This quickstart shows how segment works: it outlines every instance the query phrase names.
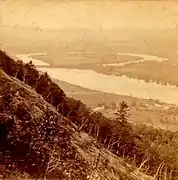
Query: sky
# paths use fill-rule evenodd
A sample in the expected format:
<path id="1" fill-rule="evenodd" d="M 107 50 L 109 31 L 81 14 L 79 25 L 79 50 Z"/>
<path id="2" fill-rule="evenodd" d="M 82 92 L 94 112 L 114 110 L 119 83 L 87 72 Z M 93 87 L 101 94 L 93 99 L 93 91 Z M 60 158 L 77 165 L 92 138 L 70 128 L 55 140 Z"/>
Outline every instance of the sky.
<path id="1" fill-rule="evenodd" d="M 43 0 L 0 0 L 0 12 L 1 24 L 6 25 L 11 25 L 31 27 L 36 27 L 44 29 L 50 29 L 73 28 L 105 29 L 120 28 L 148 28 L 152 29 L 159 28 L 171 28 L 175 27 L 178 22 L 178 2 L 174 1 L 161 1 L 157 2 L 153 1 L 120 1 L 115 0 L 77 1 Z"/>

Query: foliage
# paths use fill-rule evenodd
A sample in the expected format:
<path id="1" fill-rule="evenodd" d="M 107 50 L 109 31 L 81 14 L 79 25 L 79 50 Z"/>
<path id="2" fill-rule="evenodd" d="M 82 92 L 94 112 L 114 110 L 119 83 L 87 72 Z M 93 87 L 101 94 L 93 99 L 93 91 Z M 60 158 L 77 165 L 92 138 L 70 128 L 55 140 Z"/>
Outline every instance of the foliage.
<path id="1" fill-rule="evenodd" d="M 164 177 L 168 177 L 175 180 L 178 176 L 177 171 L 178 173 L 178 140 L 177 133 L 166 131 L 145 126 L 132 125 L 127 121 L 129 117 L 129 106 L 124 102 L 121 103 L 117 113 L 117 119 L 109 119 L 105 117 L 100 113 L 90 111 L 83 103 L 72 98 L 68 98 L 60 87 L 59 87 L 51 80 L 47 74 L 47 73 L 41 75 L 31 63 L 25 65 L 20 61 L 15 62 L 3 52 L 0 52 L 0 63 L 5 72 L 9 75 L 16 77 L 36 89 L 36 92 L 42 95 L 45 100 L 53 105 L 64 117 L 68 117 L 78 128 L 78 130 L 82 130 L 96 138 L 102 145 L 110 150 L 117 155 L 123 157 L 130 162 L 141 168 L 145 172 L 160 178 Z M 43 114 L 43 120 L 39 121 L 38 127 L 43 132 L 42 139 L 50 138 L 50 133 L 52 138 L 56 132 L 52 132 L 54 128 L 52 124 L 52 129 L 49 128 L 50 122 L 42 124 L 46 119 L 50 119 L 50 114 Z M 25 112 L 27 117 L 28 112 L 24 104 L 17 108 L 21 109 L 21 113 Z M 8 103 L 4 102 L 7 105 L 12 99 L 12 97 L 8 96 L 4 98 Z M 17 109 L 16 116 L 23 118 L 27 118 L 19 114 L 19 110 Z M 35 136 L 32 138 L 40 138 Z M 30 115 L 29 117 L 26 119 L 30 119 Z M 34 141 L 40 141 L 39 139 Z M 28 135 L 26 135 L 27 140 Z M 54 122 L 55 125 L 56 120 Z"/>
<path id="2" fill-rule="evenodd" d="M 33 178 L 52 178 L 69 179 L 71 178 L 86 179 L 88 167 L 84 160 L 81 159 L 75 149 L 71 145 L 70 138 L 73 132 L 69 121 L 65 121 L 62 116 L 61 116 L 48 105 L 43 103 L 43 101 L 37 98 L 32 99 L 33 95 L 31 95 L 26 92 L 22 93 L 24 91 L 22 87 L 18 89 L 15 85 L 6 79 L 6 81 L 0 89 L 0 156 L 1 160 L 0 165 L 2 164 L 6 172 L 4 178 L 9 178 L 12 172 L 18 172 L 21 174 L 29 174 Z M 37 116 L 32 114 L 35 108 L 40 112 Z M 0 83 L 4 82 L 3 78 L 1 78 Z"/>

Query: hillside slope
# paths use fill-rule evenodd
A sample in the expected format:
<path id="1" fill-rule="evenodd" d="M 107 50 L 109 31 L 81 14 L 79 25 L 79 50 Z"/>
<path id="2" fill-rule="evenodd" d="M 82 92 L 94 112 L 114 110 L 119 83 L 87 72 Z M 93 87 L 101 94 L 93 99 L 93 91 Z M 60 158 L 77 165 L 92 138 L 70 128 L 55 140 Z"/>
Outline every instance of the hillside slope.
<path id="1" fill-rule="evenodd" d="M 138 179 L 153 179 L 141 173 L 137 169 L 127 165 L 124 161 L 105 149 L 100 147 L 96 141 L 85 133 L 77 131 L 76 126 L 69 120 L 60 115 L 55 109 L 55 108 L 45 101 L 42 96 L 36 93 L 32 88 L 16 79 L 6 75 L 1 69 L 0 74 L 0 128 L 0 153 L 1 157 L 0 168 L 2 175 L 16 179 L 24 177 L 35 178 L 43 177 L 43 178 L 78 179 L 119 179 L 127 179 L 131 180 Z"/>
<path id="2" fill-rule="evenodd" d="M 170 132 L 169 130 L 165 130 L 142 124 L 134 124 L 130 123 L 129 110 L 130 109 L 128 105 L 125 101 L 121 102 L 117 110 L 116 117 L 111 118 L 105 116 L 99 112 L 94 112 L 82 102 L 67 96 L 63 90 L 49 77 L 47 73 L 40 73 L 31 62 L 25 64 L 20 60 L 15 60 L 4 52 L 0 50 L 0 65 L 3 70 L 2 72 L 4 76 L 12 81 L 18 86 L 28 91 L 47 102 L 56 112 L 60 114 L 63 119 L 74 127 L 75 127 L 75 131 L 84 132 L 95 139 L 100 146 L 108 150 L 120 158 L 124 159 L 125 162 L 139 168 L 142 173 L 153 176 L 157 179 L 161 179 L 178 180 L 178 132 Z M 49 132 L 51 132 L 56 122 L 52 123 L 52 127 L 48 128 L 53 120 L 49 114 L 44 113 L 45 120 L 38 124 L 42 134 L 47 131 L 46 135 L 40 136 L 44 141 L 44 137 L 48 137 Z M 12 101 L 12 97 L 7 95 L 10 93 L 5 93 L 6 95 L 2 104 L 7 104 Z M 29 108 L 25 108 L 22 112 L 29 112 Z M 4 113 L 8 108 L 9 107 L 4 107 Z M 55 139 L 53 135 L 52 135 L 50 139 Z M 9 89 L 14 89 L 10 85 Z M 52 140 L 51 144 L 55 144 Z M 23 109 L 24 105 L 22 105 Z M 101 152 L 99 156 L 100 158 Z"/>

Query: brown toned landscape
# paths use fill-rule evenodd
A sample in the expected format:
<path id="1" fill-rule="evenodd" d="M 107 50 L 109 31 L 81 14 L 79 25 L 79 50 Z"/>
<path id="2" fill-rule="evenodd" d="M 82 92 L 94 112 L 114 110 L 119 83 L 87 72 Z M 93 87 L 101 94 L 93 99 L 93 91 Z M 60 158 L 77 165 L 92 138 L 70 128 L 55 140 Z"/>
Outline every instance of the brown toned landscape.
<path id="1" fill-rule="evenodd" d="M 126 1 L 53 1 L 41 0 L 37 2 L 16 0 L 5 1 L 1 0 L 0 39 L 1 59 L 1 82 L 4 87 L 11 83 L 12 88 L 8 90 L 1 87 L 0 92 L 1 98 L 6 94 L 11 94 L 15 97 L 14 92 L 20 92 L 19 97 L 22 101 L 16 97 L 8 108 L 3 98 L 0 102 L 3 108 L 7 108 L 8 114 L 17 118 L 27 134 L 28 126 L 24 125 L 18 112 L 30 114 L 31 121 L 42 118 L 42 122 L 46 119 L 50 122 L 61 116 L 64 118 L 61 126 L 56 131 L 53 126 L 54 132 L 67 127 L 66 134 L 61 134 L 62 140 L 68 139 L 67 151 L 76 152 L 78 159 L 71 157 L 67 159 L 58 154 L 63 144 L 58 145 L 56 159 L 64 158 L 61 164 L 55 160 L 56 166 L 51 170 L 43 172 L 49 166 L 39 166 L 40 159 L 51 163 L 46 157 L 39 156 L 39 162 L 33 162 L 42 171 L 35 171 L 31 166 L 29 161 L 19 164 L 20 160 L 14 155 L 7 160 L 11 164 L 16 158 L 14 168 L 7 168 L 8 164 L 2 161 L 1 166 L 13 173 L 7 173 L 1 177 L 20 178 L 79 179 L 168 179 L 176 179 L 178 166 L 177 132 L 178 128 L 178 39 L 177 24 L 178 20 L 177 11 L 178 5 L 176 1 Z M 24 138 L 16 123 L 13 130 L 8 132 L 15 138 L 7 141 L 16 142 L 15 137 Z M 50 113 L 56 118 L 51 119 L 46 115 L 42 117 L 41 112 Z M 107 154 L 110 166 L 105 167 L 104 158 Z M 52 147 L 52 141 L 45 140 L 46 146 Z M 65 95 L 67 100 L 58 92 L 60 88 Z M 21 106 L 24 102 L 27 107 L 25 112 Z M 0 131 L 7 118 L 0 123 Z M 5 109 L 0 113 L 4 119 Z M 13 152 L 9 144 L 6 149 Z M 101 159 L 97 156 L 97 152 L 101 152 Z M 96 172 L 92 161 L 96 161 Z M 44 75 L 42 82 L 40 80 L 44 72 L 48 79 Z M 39 146 L 40 153 L 45 147 Z M 38 133 L 29 136 L 39 137 Z M 23 96 L 22 90 L 29 95 Z M 41 133 L 48 131 L 42 128 Z M 75 173 L 76 167 L 81 169 Z M 85 172 L 81 167 L 87 167 Z M 23 149 L 25 145 L 18 145 Z M 37 116 L 32 117 L 35 111 Z M 67 167 L 63 169 L 66 161 Z M 73 135 L 68 135 L 71 130 Z M 49 148 L 46 153 L 51 153 Z M 26 170 L 24 165 L 28 164 Z M 41 82 L 41 89 L 38 87 Z M 114 168 L 115 173 L 110 169 Z M 6 159 L 4 154 L 2 159 Z M 30 105 L 34 108 L 29 109 Z M 35 103 L 34 107 L 31 101 Z M 130 141 L 132 136 L 134 140 Z M 92 145 L 93 141 L 97 143 Z M 86 147 L 91 150 L 87 151 Z M 72 165 L 70 168 L 70 160 Z"/>

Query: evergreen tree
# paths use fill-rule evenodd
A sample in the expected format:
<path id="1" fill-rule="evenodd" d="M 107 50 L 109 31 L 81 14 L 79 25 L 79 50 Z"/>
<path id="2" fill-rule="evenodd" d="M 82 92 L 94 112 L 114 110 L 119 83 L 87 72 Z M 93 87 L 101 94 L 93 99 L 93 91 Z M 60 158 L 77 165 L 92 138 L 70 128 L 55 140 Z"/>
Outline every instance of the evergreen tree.
<path id="1" fill-rule="evenodd" d="M 25 65 L 25 83 L 26 83 L 36 89 L 38 78 L 39 80 L 39 74 L 35 67 L 32 63 L 32 61 L 31 61 Z"/>
<path id="2" fill-rule="evenodd" d="M 120 106 L 116 114 L 117 116 L 117 120 L 121 121 L 122 122 L 127 122 L 129 115 L 129 107 L 125 101 L 122 101 L 120 104 Z"/>
<path id="3" fill-rule="evenodd" d="M 25 71 L 23 62 L 20 60 L 18 60 L 16 66 L 16 72 L 15 77 L 20 80 L 23 81 L 25 81 Z"/>

